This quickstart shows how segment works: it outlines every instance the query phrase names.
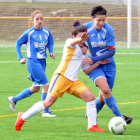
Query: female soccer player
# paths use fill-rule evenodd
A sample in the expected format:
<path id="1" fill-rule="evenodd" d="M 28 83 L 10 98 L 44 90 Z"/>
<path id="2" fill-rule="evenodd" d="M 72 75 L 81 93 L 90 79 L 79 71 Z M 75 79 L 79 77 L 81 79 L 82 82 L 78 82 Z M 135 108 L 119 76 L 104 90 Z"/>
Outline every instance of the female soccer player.
<path id="1" fill-rule="evenodd" d="M 94 96 L 87 86 L 83 84 L 79 79 L 78 81 L 78 74 L 81 68 L 83 70 L 87 69 L 87 66 L 82 64 L 82 58 L 86 57 L 85 54 L 86 53 L 85 49 L 83 49 L 85 41 L 86 40 L 87 40 L 89 36 L 88 36 L 86 27 L 82 25 L 78 26 L 75 22 L 74 24 L 75 28 L 73 29 L 72 34 L 72 38 L 67 39 L 63 50 L 63 54 L 62 59 L 51 80 L 49 88 L 49 93 L 45 101 L 41 101 L 33 105 L 29 110 L 24 113 L 20 112 L 18 115 L 17 120 L 15 124 L 15 129 L 16 131 L 20 131 L 22 126 L 26 120 L 27 119 L 28 119 L 32 116 L 49 107 L 54 104 L 58 97 L 62 97 L 65 92 L 66 92 L 77 97 L 82 99 L 87 102 L 87 106 L 88 126 L 87 131 L 93 131 L 104 132 L 105 130 L 98 127 L 97 123 L 96 122 L 96 115 L 95 98 Z M 83 50 L 84 54 L 82 52 Z"/>
<path id="2" fill-rule="evenodd" d="M 84 58 L 83 61 L 84 64 L 93 64 L 97 62 L 108 58 L 110 59 L 109 63 L 105 65 L 101 65 L 88 74 L 88 75 L 93 82 L 98 86 L 100 90 L 98 99 L 97 97 L 96 100 L 96 107 L 98 113 L 103 107 L 105 103 L 111 111 L 113 113 L 117 116 L 123 117 L 127 123 L 127 124 L 132 123 L 130 122 L 134 119 L 131 117 L 125 116 L 121 114 L 116 103 L 116 102 L 115 98 L 111 95 L 111 91 L 114 85 L 114 83 L 116 72 L 116 68 L 114 59 L 115 49 L 115 40 L 114 33 L 113 29 L 109 24 L 105 23 L 106 17 L 106 10 L 101 6 L 97 6 L 93 8 L 91 12 L 92 20 L 94 21 L 87 23 L 84 24 L 84 25 L 87 29 L 87 31 L 89 35 L 89 37 L 87 41 L 91 52 L 91 57 L 89 58 Z"/>
<path id="3" fill-rule="evenodd" d="M 10 103 L 10 107 L 13 113 L 14 111 L 15 113 L 15 106 L 17 102 L 18 101 L 25 98 L 30 96 L 34 93 L 38 92 L 40 89 L 41 86 L 42 88 L 42 100 L 46 100 L 44 99 L 46 98 L 49 85 L 48 80 L 45 74 L 46 66 L 46 60 L 47 56 L 46 52 L 47 48 L 48 48 L 50 55 L 53 58 L 51 59 L 55 59 L 55 55 L 53 52 L 53 45 L 54 47 L 53 37 L 50 31 L 46 28 L 42 27 L 43 21 L 43 16 L 41 12 L 42 11 L 37 10 L 33 12 L 32 11 L 31 16 L 32 22 L 34 27 L 24 32 L 22 36 L 18 39 L 15 45 L 16 53 L 17 51 L 18 58 L 21 64 L 27 64 L 27 66 L 29 73 L 29 78 L 33 81 L 33 85 L 31 87 L 24 90 L 16 96 L 15 97 L 11 96 L 8 99 Z M 49 110 L 49 108 L 46 108 L 43 112 L 42 116 L 45 117 L 56 117 L 56 115 L 53 115 Z M 21 49 L 20 49 L 23 44 L 26 44 L 27 52 L 26 59 L 22 56 Z"/>

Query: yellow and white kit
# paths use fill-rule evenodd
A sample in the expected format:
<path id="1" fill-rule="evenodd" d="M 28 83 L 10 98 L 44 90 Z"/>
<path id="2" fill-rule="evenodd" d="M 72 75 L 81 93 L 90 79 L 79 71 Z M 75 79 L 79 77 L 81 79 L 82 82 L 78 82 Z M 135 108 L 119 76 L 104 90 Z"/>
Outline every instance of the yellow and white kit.
<path id="1" fill-rule="evenodd" d="M 70 43 L 72 39 L 73 38 L 68 38 L 70 39 L 67 39 L 63 50 L 63 54 L 62 59 L 58 67 L 55 71 L 50 83 L 49 88 L 49 94 L 50 94 L 55 97 L 62 97 L 65 92 L 72 94 L 77 97 L 80 97 L 80 94 L 86 89 L 88 89 L 88 87 L 79 80 L 78 79 L 78 74 L 80 70 L 84 70 L 88 68 L 88 66 L 87 66 L 82 63 L 82 59 L 86 57 L 86 54 L 83 54 L 81 49 L 79 45 L 78 44 L 71 46 Z"/>

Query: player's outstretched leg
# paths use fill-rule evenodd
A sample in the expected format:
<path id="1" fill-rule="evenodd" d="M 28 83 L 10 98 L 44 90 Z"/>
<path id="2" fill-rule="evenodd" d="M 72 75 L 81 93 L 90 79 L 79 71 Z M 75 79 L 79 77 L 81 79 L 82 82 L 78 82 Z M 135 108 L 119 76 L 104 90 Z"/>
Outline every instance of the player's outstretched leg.
<path id="1" fill-rule="evenodd" d="M 104 99 L 105 102 L 108 107 L 111 111 L 113 113 L 117 116 L 119 116 L 123 118 L 126 122 L 128 124 L 130 124 L 132 122 L 133 118 L 128 116 L 125 116 L 121 114 L 117 105 L 115 98 L 111 95 L 112 96 L 107 99 Z"/>
<path id="2" fill-rule="evenodd" d="M 116 115 L 117 116 L 121 117 L 122 115 L 117 105 L 115 98 L 111 95 L 109 98 L 105 99 L 104 98 L 105 103 L 112 113 Z"/>
<path id="3" fill-rule="evenodd" d="M 22 126 L 24 123 L 25 122 L 27 121 L 24 121 L 21 117 L 21 116 L 23 113 L 24 112 L 19 112 L 17 118 L 15 125 L 15 129 L 16 131 L 20 131 Z"/>

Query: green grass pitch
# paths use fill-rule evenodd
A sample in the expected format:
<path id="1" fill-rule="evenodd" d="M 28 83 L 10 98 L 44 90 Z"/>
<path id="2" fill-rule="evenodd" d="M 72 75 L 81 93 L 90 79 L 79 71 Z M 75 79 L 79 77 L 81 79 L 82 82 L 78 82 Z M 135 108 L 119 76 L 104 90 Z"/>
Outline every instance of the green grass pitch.
<path id="1" fill-rule="evenodd" d="M 18 112 L 24 112 L 35 103 L 41 100 L 41 91 L 38 93 L 36 93 L 30 97 L 25 99 L 18 102 L 16 106 L 16 111 L 14 114 L 10 111 L 8 102 L 7 98 L 10 96 L 15 96 L 24 89 L 31 86 L 32 82 L 27 79 L 28 72 L 26 66 L 27 65 L 21 65 L 18 60 L 14 47 L 0 47 L 0 139 L 3 140 L 48 140 L 100 140 L 138 140 L 140 137 L 140 113 L 139 112 L 140 104 L 140 49 L 136 49 L 118 48 L 116 50 L 115 58 L 117 70 L 115 84 L 112 93 L 116 100 L 119 108 L 123 115 L 128 115 L 134 117 L 132 124 L 128 125 L 125 133 L 121 135 L 113 135 L 108 129 L 108 124 L 110 120 L 114 116 L 106 106 L 102 110 L 98 115 L 98 123 L 100 127 L 105 129 L 107 131 L 105 133 L 95 132 L 87 132 L 87 119 L 85 118 L 86 108 L 86 104 L 85 102 L 66 93 L 64 94 L 63 98 L 58 99 L 54 105 L 49 109 L 54 111 L 53 113 L 58 116 L 55 118 L 43 118 L 40 113 L 27 120 L 27 121 L 23 126 L 20 132 L 16 132 L 14 128 L 16 117 Z M 54 52 L 56 56 L 56 60 L 52 60 L 49 56 L 47 59 L 47 67 L 46 74 L 49 80 L 57 67 L 61 59 L 62 55 L 62 47 L 54 47 Z M 89 87 L 96 97 L 98 96 L 98 89 L 92 82 L 84 73 L 80 72 L 79 75 L 79 79 Z M 25 56 L 25 47 L 22 46 L 23 56 Z"/>

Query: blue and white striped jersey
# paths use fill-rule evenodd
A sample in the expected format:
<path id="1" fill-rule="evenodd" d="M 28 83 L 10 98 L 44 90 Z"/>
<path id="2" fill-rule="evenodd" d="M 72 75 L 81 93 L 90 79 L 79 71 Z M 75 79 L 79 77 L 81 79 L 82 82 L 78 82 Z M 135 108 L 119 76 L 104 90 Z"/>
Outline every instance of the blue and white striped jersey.
<path id="1" fill-rule="evenodd" d="M 107 51 L 108 51 L 108 47 L 111 46 L 115 46 L 115 40 L 113 28 L 108 24 L 106 22 L 104 25 L 101 29 L 96 30 L 94 27 L 94 22 L 92 22 L 94 21 L 83 24 L 87 29 L 87 31 L 89 35 L 89 37 L 87 41 L 88 44 L 91 52 L 92 57 L 100 56 L 101 55 Z"/>
<path id="2" fill-rule="evenodd" d="M 21 49 L 20 49 L 23 44 L 26 44 L 27 51 L 27 55 L 25 55 L 29 58 L 38 59 L 42 59 L 47 58 L 46 50 L 48 47 L 49 53 L 53 53 L 53 48 L 54 44 L 53 37 L 50 31 L 46 28 L 42 27 L 42 29 L 37 29 L 33 27 L 32 28 L 24 32 L 22 36 L 18 39 L 15 45 L 16 50 L 19 60 L 23 57 L 21 53 Z"/>

